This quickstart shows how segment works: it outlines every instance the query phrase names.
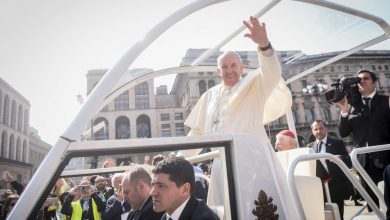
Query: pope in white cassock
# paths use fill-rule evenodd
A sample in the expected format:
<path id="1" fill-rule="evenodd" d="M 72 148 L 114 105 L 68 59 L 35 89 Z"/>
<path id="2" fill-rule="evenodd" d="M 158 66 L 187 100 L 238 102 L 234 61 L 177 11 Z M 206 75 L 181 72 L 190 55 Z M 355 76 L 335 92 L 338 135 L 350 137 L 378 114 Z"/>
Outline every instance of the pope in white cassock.
<path id="1" fill-rule="evenodd" d="M 260 22 L 254 17 L 250 17 L 250 22 L 243 21 L 250 33 L 244 34 L 257 44 L 257 48 L 259 59 L 259 69 L 255 71 L 248 73 L 244 78 L 241 76 L 244 66 L 239 55 L 231 51 L 223 53 L 217 60 L 218 70 L 222 78 L 222 83 L 206 91 L 200 98 L 185 122 L 191 129 L 189 136 L 215 134 L 248 133 L 254 134 L 263 145 L 268 148 L 266 151 L 270 160 L 274 162 L 274 177 L 284 179 L 283 183 L 277 184 L 286 184 L 285 180 L 286 176 L 274 154 L 273 149 L 267 136 L 264 125 L 282 116 L 291 108 L 292 102 L 291 92 L 289 91 L 281 74 L 281 67 L 276 54 L 268 39 L 265 24 Z M 209 192 L 208 203 L 213 205 L 218 204 L 222 204 L 223 198 L 222 191 L 215 186 L 221 187 L 221 184 L 211 183 Z M 215 176 L 222 172 L 214 160 L 211 181 L 216 181 Z M 285 195 L 283 189 L 278 189 L 281 196 Z"/>

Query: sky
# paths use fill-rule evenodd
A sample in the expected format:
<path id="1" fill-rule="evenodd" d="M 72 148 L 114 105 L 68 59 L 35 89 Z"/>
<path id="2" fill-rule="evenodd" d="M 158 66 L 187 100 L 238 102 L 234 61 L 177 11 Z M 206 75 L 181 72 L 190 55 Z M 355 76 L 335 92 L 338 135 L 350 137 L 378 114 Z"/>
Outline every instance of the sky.
<path id="1" fill-rule="evenodd" d="M 86 95 L 86 74 L 88 70 L 112 67 L 132 45 L 141 40 L 153 26 L 178 9 L 192 2 L 188 0 L 111 0 L 0 0 L 0 77 L 13 87 L 30 102 L 30 126 L 36 128 L 43 141 L 53 144 L 69 125 L 81 107 L 76 98 L 78 94 Z M 266 23 L 269 37 L 276 50 L 301 50 L 307 54 L 314 54 L 348 49 L 383 33 L 376 24 L 345 14 L 293 1 L 283 1 L 260 19 Z M 186 18 L 170 29 L 148 47 L 129 68 L 146 68 L 159 69 L 178 66 L 188 48 L 208 48 L 214 46 L 240 26 L 243 20 L 256 13 L 270 1 L 252 0 L 234 0 L 227 2 L 222 2 L 208 7 Z M 337 2 L 360 10 L 364 9 L 373 14 L 382 17 L 390 24 L 390 1 L 384 0 L 346 0 Z M 255 46 L 249 39 L 244 39 L 242 32 L 221 50 L 254 50 Z M 155 79 L 155 86 L 166 84 L 170 87 L 174 76 Z M 369 49 L 390 49 L 389 40 Z"/>

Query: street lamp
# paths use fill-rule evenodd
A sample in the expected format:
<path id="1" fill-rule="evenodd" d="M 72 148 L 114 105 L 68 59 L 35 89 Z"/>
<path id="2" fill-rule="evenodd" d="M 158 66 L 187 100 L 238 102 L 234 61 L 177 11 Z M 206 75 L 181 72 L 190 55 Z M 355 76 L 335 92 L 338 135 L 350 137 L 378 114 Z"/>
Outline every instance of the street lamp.
<path id="1" fill-rule="evenodd" d="M 327 85 L 321 82 L 315 82 L 315 84 L 314 85 L 308 84 L 304 89 L 303 87 L 302 91 L 304 94 L 308 94 L 313 95 L 317 97 L 319 95 L 327 89 Z"/>

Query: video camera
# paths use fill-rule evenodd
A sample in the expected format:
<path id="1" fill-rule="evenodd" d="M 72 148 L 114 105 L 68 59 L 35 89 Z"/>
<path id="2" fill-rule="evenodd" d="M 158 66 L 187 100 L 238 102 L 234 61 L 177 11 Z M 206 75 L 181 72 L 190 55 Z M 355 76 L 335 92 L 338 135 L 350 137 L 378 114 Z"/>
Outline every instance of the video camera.
<path id="1" fill-rule="evenodd" d="M 348 102 L 351 106 L 356 97 L 357 98 L 361 101 L 361 94 L 359 91 L 357 84 L 362 80 L 358 77 L 343 77 L 340 79 L 335 83 L 331 84 L 332 87 L 336 88 L 325 93 L 326 100 L 330 103 L 333 104 L 333 103 L 341 101 L 346 95 Z"/>
<path id="2" fill-rule="evenodd" d="M 331 104 L 341 101 L 344 97 L 346 97 L 348 102 L 354 109 L 353 113 L 361 115 L 366 113 L 366 110 L 364 110 L 364 105 L 362 101 L 362 97 L 360 92 L 359 90 L 358 83 L 360 83 L 361 79 L 362 78 L 356 77 L 343 77 L 340 79 L 335 83 L 331 84 L 332 87 L 336 88 L 325 93 L 325 97 L 327 101 Z"/>

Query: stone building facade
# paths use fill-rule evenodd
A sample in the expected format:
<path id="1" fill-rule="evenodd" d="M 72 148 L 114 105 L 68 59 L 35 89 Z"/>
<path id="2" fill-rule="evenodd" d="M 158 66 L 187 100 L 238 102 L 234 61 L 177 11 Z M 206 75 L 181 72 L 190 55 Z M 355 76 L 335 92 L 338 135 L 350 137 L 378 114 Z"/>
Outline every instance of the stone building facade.
<path id="1" fill-rule="evenodd" d="M 34 174 L 45 157 L 48 153 L 51 148 L 51 145 L 42 140 L 38 133 L 38 130 L 30 126 L 29 131 L 29 162 L 32 166 L 32 174 Z"/>
<path id="2" fill-rule="evenodd" d="M 8 171 L 16 180 L 23 184 L 27 184 L 33 173 L 49 150 L 47 146 L 48 144 L 42 141 L 38 142 L 33 140 L 35 139 L 30 137 L 29 128 L 30 102 L 4 80 L 0 77 L 0 174 L 2 179 L 4 171 Z M 36 151 L 34 150 L 38 147 L 45 146 L 43 150 Z M 37 159 L 34 157 L 32 162 L 31 155 L 38 155 Z"/>
<path id="3" fill-rule="evenodd" d="M 184 108 L 179 105 L 175 95 L 169 94 L 166 86 L 161 86 L 157 88 L 157 93 L 154 92 L 154 81 L 151 79 L 136 86 L 128 89 L 117 97 L 106 106 L 95 116 L 91 122 L 96 128 L 92 130 L 93 136 L 87 139 L 100 140 L 138 138 L 164 137 L 181 136 L 185 136 L 184 119 Z M 98 69 L 88 71 L 87 76 L 87 96 L 92 91 L 107 70 L 108 69 Z M 126 155 L 115 159 L 118 164 L 125 160 L 130 160 L 134 162 L 142 163 L 144 154 L 133 157 Z M 121 80 L 127 80 L 127 75 L 143 71 L 152 71 L 149 69 L 135 69 L 125 73 Z M 103 161 L 99 158 L 92 167 L 100 167 Z M 85 163 L 91 163 L 90 160 Z M 124 83 L 120 81 L 119 84 Z"/>

